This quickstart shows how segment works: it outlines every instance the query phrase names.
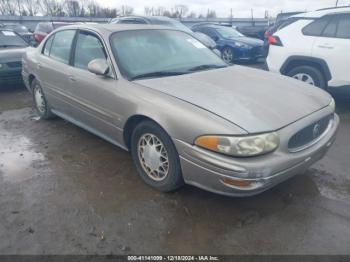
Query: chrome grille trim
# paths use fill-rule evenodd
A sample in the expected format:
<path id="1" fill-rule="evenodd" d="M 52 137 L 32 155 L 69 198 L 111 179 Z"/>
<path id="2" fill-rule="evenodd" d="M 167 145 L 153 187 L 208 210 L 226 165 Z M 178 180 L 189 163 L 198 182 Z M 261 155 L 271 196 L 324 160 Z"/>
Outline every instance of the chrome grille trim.
<path id="1" fill-rule="evenodd" d="M 310 142 L 303 145 L 299 147 L 294 148 L 290 148 L 288 147 L 289 152 L 294 153 L 299 152 L 308 148 L 316 144 L 317 143 L 330 131 L 334 124 L 334 114 L 330 115 L 328 115 L 329 121 L 327 127 L 322 134 L 315 139 L 310 141 Z M 313 125 L 314 125 L 320 121 L 323 119 L 321 119 L 312 124 Z M 295 134 L 291 137 L 292 138 Z M 299 133 L 301 131 L 300 129 Z M 305 128 L 307 128 L 306 126 Z"/>

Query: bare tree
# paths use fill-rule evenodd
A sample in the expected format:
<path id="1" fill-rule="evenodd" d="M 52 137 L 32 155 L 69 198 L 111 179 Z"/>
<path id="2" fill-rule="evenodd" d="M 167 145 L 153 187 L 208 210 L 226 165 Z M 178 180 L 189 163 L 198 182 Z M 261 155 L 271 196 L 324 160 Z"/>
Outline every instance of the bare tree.
<path id="1" fill-rule="evenodd" d="M 216 18 L 217 16 L 216 17 L 216 12 L 217 11 L 213 10 L 208 9 L 207 18 Z"/>
<path id="2" fill-rule="evenodd" d="M 187 18 L 196 18 L 197 17 L 196 13 L 192 11 L 193 12 L 190 12 L 187 16 Z"/>
<path id="3" fill-rule="evenodd" d="M 189 11 L 188 6 L 184 5 L 176 5 L 174 8 L 175 14 L 177 18 L 181 18 L 185 16 L 188 11 Z"/>
<path id="4" fill-rule="evenodd" d="M 133 8 L 129 6 L 125 5 L 122 5 L 120 9 L 120 13 L 122 16 L 126 16 L 134 14 L 133 13 Z"/>
<path id="5" fill-rule="evenodd" d="M 0 13 L 3 15 L 16 15 L 17 8 L 16 3 L 15 1 L 9 0 L 0 0 Z"/>
<path id="6" fill-rule="evenodd" d="M 37 14 L 38 12 L 38 0 L 21 0 L 22 4 L 22 9 L 25 10 L 26 14 L 30 16 L 33 16 Z"/>

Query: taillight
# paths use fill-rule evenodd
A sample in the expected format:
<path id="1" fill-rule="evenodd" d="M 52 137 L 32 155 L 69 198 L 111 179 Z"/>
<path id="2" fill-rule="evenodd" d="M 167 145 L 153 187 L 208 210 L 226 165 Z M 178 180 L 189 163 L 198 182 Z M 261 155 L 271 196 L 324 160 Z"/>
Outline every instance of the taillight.
<path id="1" fill-rule="evenodd" d="M 268 31 L 267 30 L 264 34 L 265 39 L 268 39 L 270 35 Z"/>
<path id="2" fill-rule="evenodd" d="M 277 36 L 272 35 L 274 36 L 269 36 L 268 39 L 268 43 L 271 45 L 279 46 L 283 46 L 283 45 L 279 37 Z"/>

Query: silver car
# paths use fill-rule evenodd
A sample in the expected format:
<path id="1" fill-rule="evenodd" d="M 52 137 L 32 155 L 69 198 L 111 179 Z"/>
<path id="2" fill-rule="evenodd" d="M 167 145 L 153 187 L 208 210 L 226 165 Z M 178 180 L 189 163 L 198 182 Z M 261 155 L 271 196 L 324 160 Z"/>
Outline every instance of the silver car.
<path id="1" fill-rule="evenodd" d="M 303 171 L 323 157 L 333 142 L 339 122 L 334 101 L 326 92 L 293 79 L 275 75 L 263 71 L 235 65 L 229 66 L 218 56 L 189 34 L 175 29 L 157 26 L 108 24 L 104 25 L 77 25 L 61 28 L 50 34 L 37 49 L 28 50 L 23 59 L 23 79 L 28 89 L 33 95 L 35 106 L 41 118 L 48 119 L 57 115 L 93 133 L 130 152 L 139 175 L 147 184 L 161 191 L 172 191 L 187 183 L 214 192 L 231 196 L 247 196 L 259 193 Z"/>

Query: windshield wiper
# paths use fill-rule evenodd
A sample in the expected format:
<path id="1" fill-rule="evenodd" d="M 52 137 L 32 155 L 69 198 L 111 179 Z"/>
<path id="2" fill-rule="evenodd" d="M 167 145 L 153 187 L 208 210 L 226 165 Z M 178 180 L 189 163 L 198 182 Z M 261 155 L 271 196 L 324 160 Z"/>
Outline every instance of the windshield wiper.
<path id="1" fill-rule="evenodd" d="M 210 64 L 203 64 L 205 65 L 196 66 L 189 69 L 188 70 L 189 72 L 202 71 L 202 70 L 217 69 L 227 67 L 226 65 L 222 65 Z"/>
<path id="2" fill-rule="evenodd" d="M 134 80 L 144 78 L 161 77 L 171 76 L 180 75 L 188 73 L 189 72 L 177 71 L 155 71 L 157 72 L 153 72 L 137 75 L 131 78 L 131 80 Z"/>

